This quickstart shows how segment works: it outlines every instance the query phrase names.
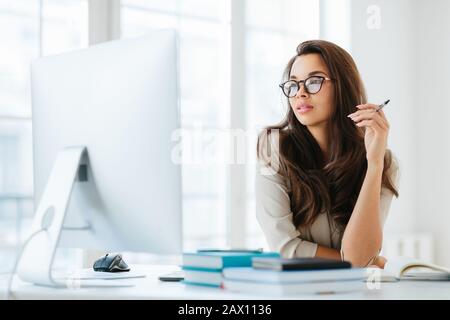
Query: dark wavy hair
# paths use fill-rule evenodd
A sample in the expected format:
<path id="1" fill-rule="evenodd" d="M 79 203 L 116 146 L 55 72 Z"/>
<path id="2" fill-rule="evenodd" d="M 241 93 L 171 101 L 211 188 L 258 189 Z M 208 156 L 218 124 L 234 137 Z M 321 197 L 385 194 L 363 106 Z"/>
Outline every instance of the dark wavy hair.
<path id="1" fill-rule="evenodd" d="M 310 40 L 302 43 L 297 47 L 296 54 L 289 61 L 283 73 L 283 82 L 289 79 L 292 66 L 298 56 L 309 54 L 319 54 L 327 66 L 334 85 L 334 106 L 328 126 L 329 158 L 325 159 L 319 145 L 306 126 L 300 123 L 290 106 L 284 119 L 281 123 L 265 128 L 258 138 L 257 149 L 258 158 L 261 159 L 261 139 L 265 138 L 270 140 L 271 131 L 275 129 L 279 130 L 279 147 L 280 173 L 290 180 L 291 187 L 290 198 L 293 215 L 293 222 L 296 227 L 303 226 L 310 226 L 321 212 L 325 211 L 329 213 L 338 226 L 345 227 L 349 220 L 362 186 L 367 168 L 366 153 L 364 143 L 364 128 L 358 127 L 348 120 L 347 115 L 355 111 L 357 105 L 367 103 L 365 89 L 357 67 L 351 56 L 345 50 L 330 42 L 322 40 Z M 386 149 L 382 179 L 382 186 L 386 187 L 398 198 L 398 192 L 394 186 L 389 173 L 393 160 L 392 152 Z"/>

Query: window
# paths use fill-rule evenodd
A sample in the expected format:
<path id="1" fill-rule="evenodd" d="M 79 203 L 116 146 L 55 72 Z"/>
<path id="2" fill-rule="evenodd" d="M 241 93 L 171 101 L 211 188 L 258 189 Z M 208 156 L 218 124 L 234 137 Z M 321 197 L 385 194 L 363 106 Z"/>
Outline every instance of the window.
<path id="1" fill-rule="evenodd" d="M 32 159 L 31 112 L 29 77 L 30 62 L 40 56 L 87 46 L 87 0 L 46 0 L 38 1 L 17 0 L 0 2 L 0 76 L 0 253 L 3 261 L 11 261 L 17 246 L 24 236 L 33 214 L 33 196 Z M 1 271 L 12 266 L 2 264 Z M 11 258 L 3 260 L 3 255 Z"/>
<path id="2" fill-rule="evenodd" d="M 224 143 L 211 134 L 229 126 L 229 91 L 228 87 L 229 41 L 230 18 L 229 13 L 229 0 L 214 1 L 204 0 L 174 1 L 157 1 L 123 0 L 121 12 L 122 28 L 122 37 L 143 35 L 154 29 L 166 28 L 176 28 L 180 36 L 180 79 L 181 101 L 181 119 L 183 131 L 182 142 L 182 150 L 193 150 L 192 155 L 189 159 L 183 154 L 182 178 L 183 182 L 183 201 L 184 249 L 188 250 L 206 246 L 224 246 L 226 242 L 226 202 L 225 198 L 226 178 L 226 166 L 216 159 L 223 155 Z M 208 157 L 212 157 L 211 161 L 207 161 Z"/>

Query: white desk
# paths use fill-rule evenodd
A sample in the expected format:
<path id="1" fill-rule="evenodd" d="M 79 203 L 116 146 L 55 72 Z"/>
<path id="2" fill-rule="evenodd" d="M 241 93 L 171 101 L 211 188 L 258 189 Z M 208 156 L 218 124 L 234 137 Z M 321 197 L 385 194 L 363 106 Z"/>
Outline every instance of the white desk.
<path id="1" fill-rule="evenodd" d="M 84 288 L 75 289 L 63 288 L 50 288 L 26 284 L 16 280 L 12 292 L 12 297 L 16 299 L 160 299 L 195 300 L 199 299 L 212 300 L 233 300 L 246 299 L 251 300 L 280 299 L 280 297 L 263 295 L 249 295 L 230 292 L 222 289 L 196 286 L 190 286 L 177 282 L 162 282 L 158 280 L 158 276 L 174 270 L 179 270 L 178 266 L 150 266 L 139 265 L 131 266 L 133 270 L 146 273 L 147 278 L 139 278 L 130 280 L 136 283 L 134 287 Z M 450 282 L 412 281 L 402 281 L 394 283 L 380 283 L 380 289 L 365 289 L 364 291 L 341 294 L 300 295 L 283 297 L 282 299 L 331 299 L 335 300 L 356 299 L 450 299 Z M 0 288 L 4 292 L 6 276 L 2 278 Z M 131 281 L 127 280 L 107 280 L 110 281 Z"/>

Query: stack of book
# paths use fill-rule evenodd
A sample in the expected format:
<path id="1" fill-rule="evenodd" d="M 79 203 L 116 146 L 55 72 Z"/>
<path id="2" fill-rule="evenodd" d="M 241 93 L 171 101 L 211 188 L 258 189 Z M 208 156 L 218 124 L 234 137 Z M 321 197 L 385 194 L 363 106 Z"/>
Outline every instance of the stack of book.
<path id="1" fill-rule="evenodd" d="M 223 287 L 231 291 L 257 294 L 281 296 L 295 294 L 306 294 L 329 293 L 346 292 L 364 289 L 366 285 L 367 274 L 365 268 L 352 268 L 350 263 L 341 261 L 317 258 L 298 258 L 292 259 L 270 258 L 254 258 L 251 267 L 231 268 L 225 269 L 223 273 Z"/>
<path id="2" fill-rule="evenodd" d="M 257 257 L 279 257 L 278 253 L 271 252 L 251 251 L 223 250 L 212 250 L 208 251 L 200 251 L 193 253 L 184 253 L 182 269 L 184 270 L 184 283 L 190 285 L 200 285 L 216 287 L 221 287 L 222 283 L 222 273 L 225 268 L 236 267 L 250 267 L 252 264 L 252 258 Z"/>

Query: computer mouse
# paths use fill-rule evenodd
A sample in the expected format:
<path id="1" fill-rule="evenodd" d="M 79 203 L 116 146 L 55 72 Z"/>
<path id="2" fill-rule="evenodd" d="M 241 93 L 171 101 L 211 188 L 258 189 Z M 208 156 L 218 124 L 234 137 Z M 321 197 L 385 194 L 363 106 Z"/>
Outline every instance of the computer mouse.
<path id="1" fill-rule="evenodd" d="M 122 258 L 121 254 L 111 254 L 109 253 L 97 260 L 95 262 L 93 266 L 94 271 L 105 272 L 125 272 L 130 271 L 129 267 Z"/>

